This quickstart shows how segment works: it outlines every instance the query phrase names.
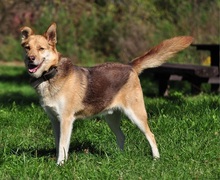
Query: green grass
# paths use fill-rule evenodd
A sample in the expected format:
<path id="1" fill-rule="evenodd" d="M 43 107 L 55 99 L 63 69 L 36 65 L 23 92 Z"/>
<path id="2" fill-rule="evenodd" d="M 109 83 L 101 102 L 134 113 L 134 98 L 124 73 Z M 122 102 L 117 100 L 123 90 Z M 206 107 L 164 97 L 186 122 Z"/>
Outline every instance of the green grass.
<path id="1" fill-rule="evenodd" d="M 33 89 L 29 86 L 26 74 L 22 67 L 0 67 L 0 179 L 100 179 L 118 179 L 122 180 L 145 179 L 220 179 L 220 117 L 219 113 L 220 105 L 220 98 L 216 95 L 200 95 L 192 97 L 185 97 L 179 93 L 175 93 L 168 98 L 145 98 L 146 106 L 148 113 L 150 126 L 156 137 L 162 159 L 156 161 L 152 160 L 149 144 L 141 132 L 131 123 L 124 116 L 122 124 L 122 128 L 126 136 L 125 150 L 122 152 L 117 149 L 115 139 L 104 121 L 98 119 L 90 120 L 77 121 L 74 125 L 68 162 L 64 166 L 60 167 L 56 166 L 56 159 L 54 141 L 50 122 L 38 103 L 37 97 Z"/>

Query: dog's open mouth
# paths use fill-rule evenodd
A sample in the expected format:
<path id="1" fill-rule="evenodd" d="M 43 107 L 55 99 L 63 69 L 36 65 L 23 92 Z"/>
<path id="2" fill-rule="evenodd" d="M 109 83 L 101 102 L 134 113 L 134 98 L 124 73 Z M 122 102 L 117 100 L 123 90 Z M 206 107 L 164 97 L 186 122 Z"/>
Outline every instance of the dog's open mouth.
<path id="1" fill-rule="evenodd" d="M 43 60 L 40 64 L 36 65 L 32 63 L 29 63 L 28 66 L 28 71 L 31 73 L 35 73 L 41 66 L 43 62 Z"/>

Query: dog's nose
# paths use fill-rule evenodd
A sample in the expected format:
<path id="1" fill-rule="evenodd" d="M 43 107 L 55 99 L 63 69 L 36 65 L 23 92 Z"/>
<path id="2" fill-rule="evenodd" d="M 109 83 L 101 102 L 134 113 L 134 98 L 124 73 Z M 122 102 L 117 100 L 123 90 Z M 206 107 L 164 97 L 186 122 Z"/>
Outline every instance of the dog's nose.
<path id="1" fill-rule="evenodd" d="M 29 56 L 29 58 L 28 56 L 29 60 L 34 61 L 35 60 L 35 56 Z"/>

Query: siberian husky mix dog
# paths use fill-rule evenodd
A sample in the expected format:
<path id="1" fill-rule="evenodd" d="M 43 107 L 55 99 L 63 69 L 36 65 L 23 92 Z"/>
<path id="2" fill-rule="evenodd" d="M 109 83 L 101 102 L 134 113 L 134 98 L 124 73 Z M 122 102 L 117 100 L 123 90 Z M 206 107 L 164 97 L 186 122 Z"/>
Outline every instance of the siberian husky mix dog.
<path id="1" fill-rule="evenodd" d="M 22 39 L 21 43 L 25 51 L 25 63 L 27 70 L 31 77 L 31 84 L 39 95 L 41 105 L 51 120 L 54 132 L 57 155 L 57 164 L 61 165 L 67 160 L 71 134 L 73 124 L 76 119 L 80 119 L 100 114 L 104 114 L 107 123 L 115 135 L 117 143 L 120 149 L 124 148 L 125 137 L 120 127 L 120 114 L 122 112 L 143 132 L 151 147 L 154 158 L 159 158 L 159 153 L 153 133 L 151 132 L 147 122 L 147 114 L 145 108 L 142 90 L 138 76 L 144 69 L 149 68 L 156 67 L 160 65 L 177 52 L 189 46 L 194 38 L 187 36 L 176 37 L 164 41 L 141 56 L 136 58 L 127 64 L 111 63 L 106 63 L 92 67 L 86 68 L 73 65 L 70 59 L 61 55 L 56 48 L 57 39 L 56 32 L 56 25 L 54 22 L 43 35 L 35 35 L 32 29 L 28 27 L 21 28 Z"/>

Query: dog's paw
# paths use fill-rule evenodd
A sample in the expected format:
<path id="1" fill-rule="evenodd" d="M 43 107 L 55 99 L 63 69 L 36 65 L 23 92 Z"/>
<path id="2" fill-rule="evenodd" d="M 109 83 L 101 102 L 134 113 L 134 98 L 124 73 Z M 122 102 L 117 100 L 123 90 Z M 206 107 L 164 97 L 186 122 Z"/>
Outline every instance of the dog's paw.
<path id="1" fill-rule="evenodd" d="M 160 156 L 156 156 L 158 157 L 154 156 L 153 159 L 155 161 L 159 160 L 160 158 Z"/>
<path id="2" fill-rule="evenodd" d="M 57 166 L 60 166 L 64 165 L 65 161 L 63 160 L 58 160 L 57 162 Z"/>
<path id="3" fill-rule="evenodd" d="M 156 160 L 160 158 L 160 156 L 158 148 L 157 147 L 152 149 L 153 159 Z"/>
<path id="4" fill-rule="evenodd" d="M 159 160 L 160 158 L 159 152 L 155 154 L 153 154 L 153 160 Z"/>

